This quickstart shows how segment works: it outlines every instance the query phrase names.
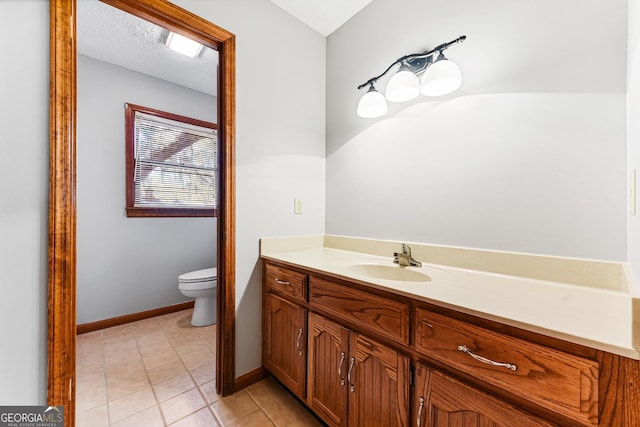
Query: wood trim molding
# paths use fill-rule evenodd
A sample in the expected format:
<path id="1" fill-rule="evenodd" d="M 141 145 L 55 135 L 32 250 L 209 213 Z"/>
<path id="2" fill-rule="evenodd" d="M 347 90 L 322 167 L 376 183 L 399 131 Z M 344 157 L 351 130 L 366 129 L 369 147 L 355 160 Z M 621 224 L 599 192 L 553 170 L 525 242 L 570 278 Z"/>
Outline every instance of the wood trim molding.
<path id="1" fill-rule="evenodd" d="M 236 219 L 235 166 L 235 124 L 236 120 L 235 103 L 236 88 L 235 83 L 235 37 L 228 37 L 219 49 L 218 95 L 218 108 L 221 125 L 218 129 L 218 137 L 223 143 L 219 148 L 220 176 L 220 201 L 218 211 L 217 230 L 219 242 L 218 247 L 218 288 L 217 305 L 218 321 L 216 378 L 218 378 L 216 385 L 218 394 L 226 395 L 234 393 L 235 383 L 235 309 L 236 305 L 235 290 Z"/>
<path id="2" fill-rule="evenodd" d="M 50 168 L 49 201 L 48 288 L 48 347 L 47 400 L 49 405 L 61 405 L 65 407 L 65 426 L 74 426 L 75 420 L 76 280 L 76 41 L 76 0 L 50 0 Z M 221 193 L 218 214 L 218 276 L 217 393 L 224 395 L 232 394 L 235 387 L 235 35 L 165 0 L 101 0 L 106 3 L 169 29 L 179 31 L 219 52 L 218 120 L 219 124 Z"/>
<path id="3" fill-rule="evenodd" d="M 262 366 L 259 367 L 240 376 L 235 379 L 235 392 L 239 391 L 269 376 L 269 372 Z"/>
<path id="4" fill-rule="evenodd" d="M 50 134 L 48 263 L 48 307 L 49 317 L 48 340 L 48 404 L 53 406 L 64 405 L 66 419 L 75 417 L 75 401 L 73 392 L 75 382 L 76 262 L 76 200 L 75 196 L 76 180 L 76 79 L 76 70 L 75 3 L 63 0 L 50 0 Z"/>
<path id="5" fill-rule="evenodd" d="M 116 317 L 110 318 L 88 323 L 77 325 L 77 335 L 104 329 L 129 323 L 135 322 L 141 320 L 181 311 L 189 309 L 194 307 L 194 301 L 190 301 L 173 305 L 140 312 L 133 313 Z"/>

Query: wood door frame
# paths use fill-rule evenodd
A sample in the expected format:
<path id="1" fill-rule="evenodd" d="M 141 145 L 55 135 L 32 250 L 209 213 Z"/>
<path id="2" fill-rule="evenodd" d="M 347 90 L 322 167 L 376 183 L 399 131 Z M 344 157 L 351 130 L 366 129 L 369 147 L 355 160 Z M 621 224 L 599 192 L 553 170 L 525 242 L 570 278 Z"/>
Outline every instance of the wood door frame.
<path id="1" fill-rule="evenodd" d="M 76 80 L 76 0 L 50 0 L 50 137 L 49 194 L 48 292 L 48 404 L 65 406 L 65 426 L 73 426 L 75 421 L 76 285 L 76 114 L 77 103 Z M 217 393 L 224 395 L 233 394 L 235 384 L 235 35 L 165 0 L 101 0 L 106 3 L 163 27 L 186 35 L 218 51 L 219 57 L 218 83 L 219 159 L 220 181 L 217 226 L 217 267 L 218 275 L 217 298 L 218 320 L 216 350 Z"/>

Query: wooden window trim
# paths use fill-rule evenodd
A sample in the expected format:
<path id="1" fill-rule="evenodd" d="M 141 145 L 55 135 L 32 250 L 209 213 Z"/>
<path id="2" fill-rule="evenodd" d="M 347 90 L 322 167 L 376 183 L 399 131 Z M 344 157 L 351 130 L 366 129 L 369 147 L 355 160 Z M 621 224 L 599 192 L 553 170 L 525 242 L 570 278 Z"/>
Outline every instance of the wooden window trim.
<path id="1" fill-rule="evenodd" d="M 162 118 L 207 128 L 218 130 L 217 124 L 155 109 L 129 103 L 128 102 L 125 106 L 126 176 L 126 213 L 127 217 L 217 217 L 217 209 L 213 208 L 183 208 L 161 207 L 145 207 L 135 206 L 135 186 L 134 182 L 135 168 L 135 113 L 138 112 Z"/>

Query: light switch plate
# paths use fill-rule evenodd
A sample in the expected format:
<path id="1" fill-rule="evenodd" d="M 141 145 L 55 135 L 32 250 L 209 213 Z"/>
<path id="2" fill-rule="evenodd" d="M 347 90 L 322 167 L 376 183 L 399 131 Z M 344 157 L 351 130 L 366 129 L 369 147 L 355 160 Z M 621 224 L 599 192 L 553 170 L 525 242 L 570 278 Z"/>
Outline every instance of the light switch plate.
<path id="1" fill-rule="evenodd" d="M 295 197 L 294 200 L 294 214 L 301 214 L 303 213 L 303 209 L 302 200 L 299 198 Z"/>

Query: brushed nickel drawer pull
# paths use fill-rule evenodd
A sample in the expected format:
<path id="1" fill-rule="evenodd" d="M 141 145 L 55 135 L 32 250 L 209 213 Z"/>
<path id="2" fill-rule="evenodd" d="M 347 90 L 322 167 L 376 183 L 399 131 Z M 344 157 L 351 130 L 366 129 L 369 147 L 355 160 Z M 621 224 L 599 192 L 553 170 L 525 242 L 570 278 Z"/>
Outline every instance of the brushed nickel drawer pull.
<path id="1" fill-rule="evenodd" d="M 425 398 L 421 397 L 419 399 L 419 408 L 417 416 L 417 427 L 420 427 L 421 425 L 421 421 L 422 413 L 424 405 L 424 399 Z"/>
<path id="2" fill-rule="evenodd" d="M 350 386 L 350 390 L 351 392 L 355 392 L 355 385 L 353 384 L 352 377 L 352 371 L 355 365 L 355 359 L 353 356 L 350 361 L 350 364 L 347 376 L 348 381 Z"/>
<path id="3" fill-rule="evenodd" d="M 296 341 L 296 349 L 298 350 L 298 354 L 299 356 L 303 356 L 303 352 L 301 348 L 300 347 L 300 340 L 303 334 L 303 328 L 300 328 L 299 331 Z"/>
<path id="4" fill-rule="evenodd" d="M 288 286 L 292 284 L 288 281 L 283 281 L 277 278 L 275 278 L 275 282 L 278 284 L 282 285 L 286 285 Z"/>
<path id="5" fill-rule="evenodd" d="M 467 354 L 476 360 L 489 365 L 503 367 L 515 371 L 517 370 L 517 366 L 514 364 L 498 362 L 493 361 L 484 357 L 477 355 L 471 352 L 469 348 L 464 345 L 459 345 L 457 348 L 458 350 Z"/>
<path id="6" fill-rule="evenodd" d="M 338 370 L 339 377 L 340 381 L 340 385 L 343 386 L 345 385 L 345 380 L 343 376 L 342 371 L 343 366 L 346 356 L 345 352 L 341 352 L 341 357 Z"/>

